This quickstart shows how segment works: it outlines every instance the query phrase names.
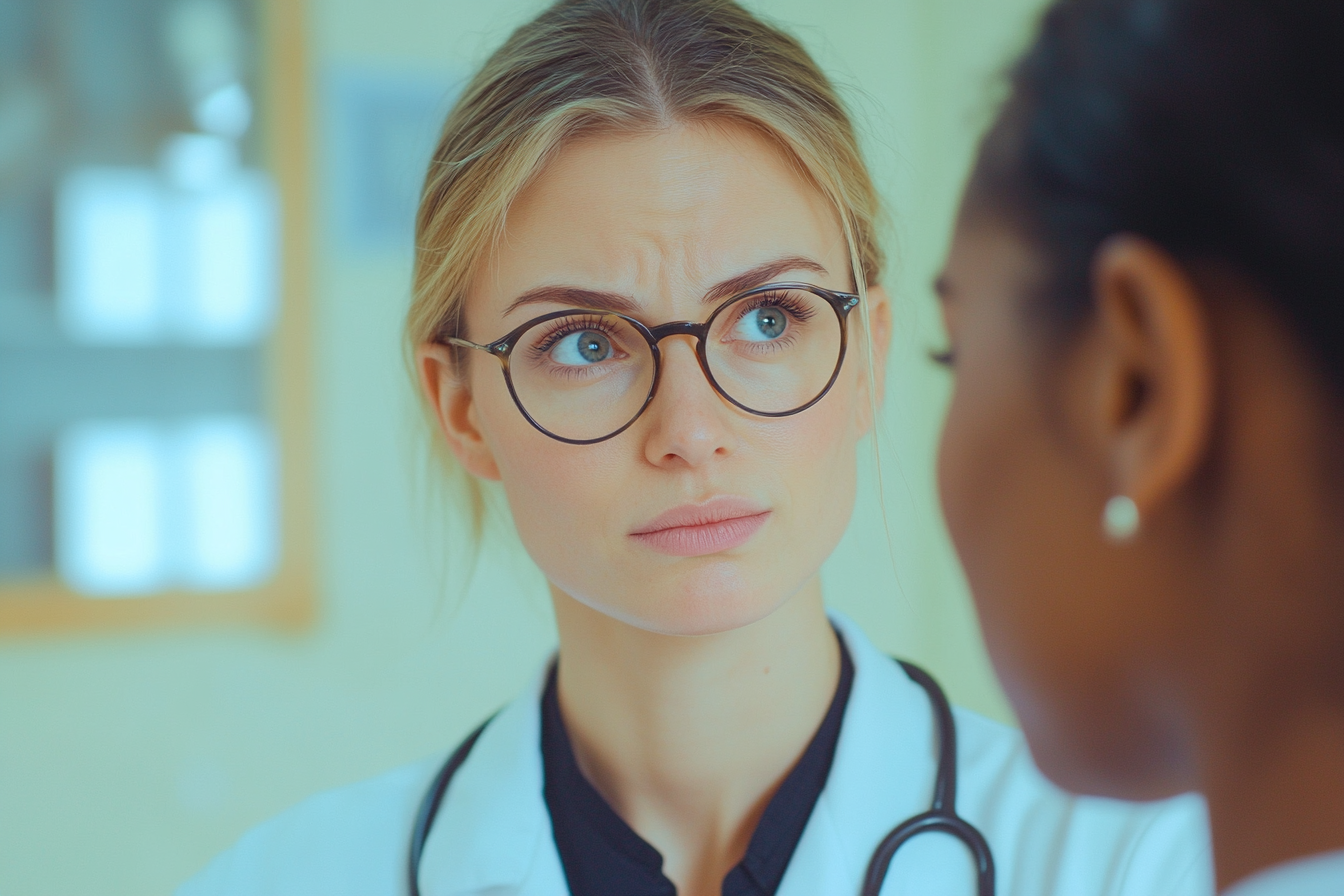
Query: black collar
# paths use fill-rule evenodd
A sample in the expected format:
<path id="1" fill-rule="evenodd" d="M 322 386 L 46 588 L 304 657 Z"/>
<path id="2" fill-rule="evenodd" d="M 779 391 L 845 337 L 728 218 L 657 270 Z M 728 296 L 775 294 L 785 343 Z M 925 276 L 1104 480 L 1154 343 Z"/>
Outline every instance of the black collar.
<path id="1" fill-rule="evenodd" d="M 541 745 L 544 767 L 544 793 L 558 850 L 572 896 L 676 896 L 675 886 L 662 872 L 662 855 L 617 815 L 579 770 L 559 708 L 554 666 L 541 699 Z M 829 773 L 853 679 L 853 662 L 840 635 L 841 675 L 827 713 L 802 756 L 771 799 L 752 836 L 745 856 L 724 878 L 721 896 L 772 896 L 778 888 Z"/>

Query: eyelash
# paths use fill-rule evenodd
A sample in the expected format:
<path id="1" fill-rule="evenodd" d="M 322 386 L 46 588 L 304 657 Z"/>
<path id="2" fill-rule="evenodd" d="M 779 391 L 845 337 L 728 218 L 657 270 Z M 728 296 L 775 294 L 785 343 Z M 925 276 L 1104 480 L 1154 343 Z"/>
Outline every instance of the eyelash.
<path id="1" fill-rule="evenodd" d="M 560 339 L 577 332 L 598 331 L 612 339 L 616 335 L 610 331 L 604 319 L 599 316 L 593 315 L 585 317 L 563 319 L 530 350 L 536 358 L 543 357 Z"/>
<path id="2" fill-rule="evenodd" d="M 741 309 L 734 311 L 738 320 L 746 314 L 763 307 L 776 307 L 784 309 L 791 317 L 800 322 L 806 322 L 815 314 L 814 310 L 799 302 L 790 298 L 785 294 L 766 293 L 744 301 Z"/>

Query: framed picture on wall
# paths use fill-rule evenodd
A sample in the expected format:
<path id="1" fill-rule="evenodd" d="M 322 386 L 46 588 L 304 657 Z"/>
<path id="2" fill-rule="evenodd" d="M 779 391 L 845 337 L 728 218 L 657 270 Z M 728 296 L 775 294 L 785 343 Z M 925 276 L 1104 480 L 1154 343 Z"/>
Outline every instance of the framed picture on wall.
<path id="1" fill-rule="evenodd" d="M 299 626 L 312 616 L 314 595 L 310 330 L 308 312 L 307 82 L 300 0 L 8 0 L 0 10 L 0 633 L 220 621 Z"/>

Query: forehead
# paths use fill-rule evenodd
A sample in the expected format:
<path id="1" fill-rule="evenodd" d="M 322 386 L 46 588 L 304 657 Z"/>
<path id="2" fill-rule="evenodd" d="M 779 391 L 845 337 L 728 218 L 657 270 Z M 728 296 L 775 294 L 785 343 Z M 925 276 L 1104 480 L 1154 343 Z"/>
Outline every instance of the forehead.
<path id="1" fill-rule="evenodd" d="M 782 151 L 766 139 L 740 126 L 677 125 L 655 133 L 592 136 L 567 144 L 513 204 L 502 239 L 474 292 L 487 303 L 504 303 L 538 285 L 568 285 L 623 292 L 642 302 L 666 301 L 683 292 L 697 292 L 757 264 L 790 254 L 814 258 L 847 284 L 848 253 L 834 209 Z"/>

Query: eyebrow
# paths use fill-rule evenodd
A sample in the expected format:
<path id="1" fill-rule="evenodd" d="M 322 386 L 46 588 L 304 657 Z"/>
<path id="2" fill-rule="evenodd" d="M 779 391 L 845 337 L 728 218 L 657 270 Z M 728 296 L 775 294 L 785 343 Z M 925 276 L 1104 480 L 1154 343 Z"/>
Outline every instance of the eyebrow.
<path id="1" fill-rule="evenodd" d="M 630 297 L 617 293 L 560 285 L 547 285 L 528 290 L 512 302 L 504 311 L 504 316 L 523 306 L 534 304 L 558 304 L 619 313 L 634 317 L 641 307 Z M 803 256 L 791 255 L 766 262 L 714 285 L 702 297 L 702 304 L 712 303 L 766 284 L 781 274 L 790 271 L 807 271 L 824 275 L 828 273 L 826 268 L 819 263 Z"/>
<path id="2" fill-rule="evenodd" d="M 828 273 L 824 266 L 815 261 L 802 256 L 795 255 L 782 257 L 759 265 L 741 274 L 720 282 L 707 291 L 702 299 L 702 303 L 712 303 L 766 284 L 781 274 L 790 271 L 807 271 L 824 275 Z"/>
<path id="3" fill-rule="evenodd" d="M 605 311 L 610 311 L 630 315 L 639 310 L 635 302 L 628 297 L 617 293 L 592 290 L 569 286 L 542 286 L 527 291 L 509 305 L 504 312 L 504 317 L 518 308 L 533 304 L 560 304 Z"/>

